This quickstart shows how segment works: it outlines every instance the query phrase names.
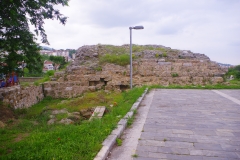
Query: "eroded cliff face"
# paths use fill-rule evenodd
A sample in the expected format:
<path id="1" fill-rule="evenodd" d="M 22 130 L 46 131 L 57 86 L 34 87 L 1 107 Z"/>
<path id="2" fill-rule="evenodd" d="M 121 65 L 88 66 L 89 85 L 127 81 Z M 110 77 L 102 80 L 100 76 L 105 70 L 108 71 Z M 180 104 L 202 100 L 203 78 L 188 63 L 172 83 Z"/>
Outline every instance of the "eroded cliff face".
<path id="1" fill-rule="evenodd" d="M 228 71 L 220 67 L 217 63 L 213 62 L 204 54 L 192 53 L 191 51 L 183 50 L 177 50 L 159 45 L 151 45 L 139 46 L 133 45 L 133 86 L 152 85 L 168 85 L 172 84 L 185 85 L 201 85 L 221 83 L 223 82 L 222 76 Z M 112 90 L 123 90 L 129 88 L 130 78 L 130 65 L 121 66 L 113 63 L 102 63 L 101 58 L 104 58 L 104 55 L 109 54 L 119 55 L 129 53 L 129 45 L 118 46 L 102 45 L 93 45 L 91 46 L 84 46 L 79 48 L 77 52 L 75 61 L 69 65 L 65 72 L 57 72 L 54 76 L 57 81 L 48 82 L 44 84 L 44 91 L 46 95 L 58 98 L 59 97 L 63 97 L 68 98 L 77 96 L 88 90 L 94 91 L 99 89 Z"/>

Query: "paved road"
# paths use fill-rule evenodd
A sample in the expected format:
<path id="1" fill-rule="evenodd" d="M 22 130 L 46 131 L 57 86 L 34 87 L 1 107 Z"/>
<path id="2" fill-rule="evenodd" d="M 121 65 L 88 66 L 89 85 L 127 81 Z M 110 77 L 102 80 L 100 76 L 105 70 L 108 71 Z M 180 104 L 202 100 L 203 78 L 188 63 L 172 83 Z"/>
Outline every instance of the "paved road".
<path id="1" fill-rule="evenodd" d="M 146 110 L 147 115 L 142 130 L 140 138 L 136 137 L 138 139 L 138 143 L 134 149 L 136 149 L 137 160 L 155 160 L 162 159 L 203 160 L 223 160 L 240 159 L 240 90 L 176 90 L 170 90 L 161 89 L 152 91 L 152 100 L 146 105 L 150 105 L 149 110 Z M 114 149 L 111 157 L 114 158 L 118 149 Z M 129 155 L 128 157 L 123 160 L 132 159 Z M 116 154 L 125 154 L 119 152 Z"/>

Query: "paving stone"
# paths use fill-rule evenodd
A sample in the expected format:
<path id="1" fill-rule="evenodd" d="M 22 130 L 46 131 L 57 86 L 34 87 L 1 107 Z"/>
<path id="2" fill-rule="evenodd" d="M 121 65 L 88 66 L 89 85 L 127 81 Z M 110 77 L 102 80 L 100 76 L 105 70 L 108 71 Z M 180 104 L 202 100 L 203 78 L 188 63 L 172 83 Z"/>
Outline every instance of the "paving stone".
<path id="1" fill-rule="evenodd" d="M 167 157 L 167 159 L 173 160 L 171 159 L 176 160 L 202 160 L 203 158 L 203 156 L 196 156 L 184 155 L 180 155 L 168 154 Z"/>
<path id="2" fill-rule="evenodd" d="M 184 142 L 180 142 L 166 141 L 165 144 L 166 147 L 170 147 L 183 148 L 193 148 L 193 143 Z"/>
<path id="3" fill-rule="evenodd" d="M 234 136 L 234 134 L 230 132 L 222 132 L 216 131 L 216 134 L 219 136 L 225 136 L 223 137 L 228 136 Z"/>
<path id="4" fill-rule="evenodd" d="M 235 95 L 237 92 L 240 95 L 240 90 L 234 91 L 235 94 L 233 94 L 231 90 L 221 90 L 213 93 L 211 90 L 183 90 L 173 89 L 169 90 L 165 89 L 160 89 L 155 91 L 146 121 L 141 136 L 137 149 L 137 153 L 143 152 L 142 157 L 140 155 L 139 158 L 161 159 L 176 159 L 191 160 L 198 159 L 211 160 L 240 159 L 240 109 L 240 105 L 237 103 L 236 96 L 239 101 L 240 97 Z M 220 94 L 218 92 L 222 92 L 228 95 L 228 97 L 224 97 Z M 235 102 L 229 99 L 229 96 L 234 97 Z"/>
<path id="5" fill-rule="evenodd" d="M 162 153 L 149 152 L 149 155 L 147 155 L 151 158 L 159 158 L 157 159 L 167 158 L 167 155 Z"/>
<path id="6" fill-rule="evenodd" d="M 194 143 L 194 148 L 197 149 L 207 150 L 218 151 L 218 150 L 223 151 L 223 150 L 220 144 L 216 144 L 204 143 Z"/>
<path id="7" fill-rule="evenodd" d="M 204 135 L 209 136 L 210 135 L 214 136 L 217 135 L 215 131 L 209 130 L 195 130 L 193 131 L 195 135 Z"/>
<path id="8" fill-rule="evenodd" d="M 176 137 L 172 137 L 171 136 L 170 141 L 175 141 L 182 142 L 195 143 L 199 141 L 197 139 L 189 138 Z"/>
<path id="9" fill-rule="evenodd" d="M 148 157 L 149 152 L 141 151 L 137 150 L 136 153 L 137 156 L 140 157 Z"/>
<path id="10" fill-rule="evenodd" d="M 190 153 L 188 149 L 182 148 L 177 148 L 171 147 L 172 152 L 173 154 L 184 155 L 189 155 Z"/>
<path id="11" fill-rule="evenodd" d="M 158 152 L 168 154 L 172 154 L 173 152 L 170 147 L 158 147 Z"/>
<path id="12" fill-rule="evenodd" d="M 240 146 L 229 145 L 225 144 L 221 144 L 221 146 L 225 152 L 226 151 L 236 152 L 240 153 Z"/>
<path id="13" fill-rule="evenodd" d="M 193 134 L 193 131 L 189 130 L 179 130 L 173 129 L 172 132 L 174 134 Z"/>
<path id="14" fill-rule="evenodd" d="M 203 151 L 203 155 L 211 157 L 215 157 L 228 158 L 238 159 L 239 158 L 237 154 L 233 152 L 217 151 L 203 150 L 202 153 Z"/>
<path id="15" fill-rule="evenodd" d="M 132 159 L 137 160 L 160 160 L 156 158 L 151 158 L 143 157 L 140 156 Z"/>
<path id="16" fill-rule="evenodd" d="M 142 132 L 141 137 L 141 139 L 154 139 L 154 138 L 156 134 L 155 133 L 147 132 Z"/>
<path id="17" fill-rule="evenodd" d="M 137 150 L 137 151 L 150 152 L 150 151 L 153 152 L 157 152 L 158 148 L 159 147 L 149 146 L 144 146 L 138 145 Z"/>
<path id="18" fill-rule="evenodd" d="M 157 146 L 155 147 L 161 146 L 165 146 L 165 142 L 163 141 L 149 140 L 141 140 L 140 142 L 139 140 L 139 145 L 144 146 L 142 145 L 147 146 Z"/>

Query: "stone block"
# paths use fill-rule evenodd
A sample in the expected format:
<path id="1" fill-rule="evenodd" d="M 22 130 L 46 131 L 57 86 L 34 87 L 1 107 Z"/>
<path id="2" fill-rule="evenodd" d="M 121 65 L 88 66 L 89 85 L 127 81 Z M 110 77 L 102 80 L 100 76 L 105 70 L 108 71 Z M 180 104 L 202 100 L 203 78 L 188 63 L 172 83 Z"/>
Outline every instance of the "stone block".
<path id="1" fill-rule="evenodd" d="M 173 63 L 171 62 L 158 62 L 158 65 L 171 65 Z"/>
<path id="2" fill-rule="evenodd" d="M 65 90 L 68 91 L 72 91 L 74 89 L 71 87 L 66 87 Z"/>
<path id="3" fill-rule="evenodd" d="M 213 84 L 220 83 L 224 82 L 223 81 L 223 78 L 221 77 L 213 77 L 211 80 Z"/>
<path id="4" fill-rule="evenodd" d="M 92 91 L 96 91 L 96 86 L 90 86 L 89 85 L 88 90 L 94 92 Z"/>
<path id="5" fill-rule="evenodd" d="M 183 63 L 183 66 L 187 67 L 191 67 L 192 65 L 192 63 Z"/>

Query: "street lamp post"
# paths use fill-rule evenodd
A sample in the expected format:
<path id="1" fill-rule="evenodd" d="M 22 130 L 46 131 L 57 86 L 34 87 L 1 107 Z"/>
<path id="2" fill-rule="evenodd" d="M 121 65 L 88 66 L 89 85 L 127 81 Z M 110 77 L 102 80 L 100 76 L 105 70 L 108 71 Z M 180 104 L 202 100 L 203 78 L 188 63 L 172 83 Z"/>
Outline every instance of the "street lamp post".
<path id="1" fill-rule="evenodd" d="M 142 26 L 136 26 L 134 27 L 129 27 L 130 31 L 130 87 L 132 90 L 132 29 L 137 29 L 135 30 L 144 29 L 144 27 Z"/>

